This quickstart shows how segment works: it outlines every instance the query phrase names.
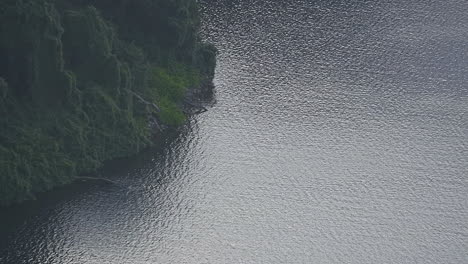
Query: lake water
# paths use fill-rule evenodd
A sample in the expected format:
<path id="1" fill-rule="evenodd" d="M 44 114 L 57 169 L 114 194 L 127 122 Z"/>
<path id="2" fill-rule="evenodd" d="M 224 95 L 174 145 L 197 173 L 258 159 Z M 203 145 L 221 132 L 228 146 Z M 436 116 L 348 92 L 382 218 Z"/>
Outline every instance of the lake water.
<path id="1" fill-rule="evenodd" d="M 1 237 L 0 263 L 91 263 L 95 264 L 200 263 L 348 263 L 352 264 L 379 263 L 468 264 L 468 2 L 464 0 L 306 1 L 201 0 L 204 36 L 220 49 L 215 81 L 216 101 L 208 112 L 195 116 L 180 130 L 167 136 L 161 146 L 130 160 L 109 166 L 105 174 L 118 182 L 117 186 L 73 186 L 48 194 L 38 202 L 16 208 L 1 218 L 9 224 Z"/>

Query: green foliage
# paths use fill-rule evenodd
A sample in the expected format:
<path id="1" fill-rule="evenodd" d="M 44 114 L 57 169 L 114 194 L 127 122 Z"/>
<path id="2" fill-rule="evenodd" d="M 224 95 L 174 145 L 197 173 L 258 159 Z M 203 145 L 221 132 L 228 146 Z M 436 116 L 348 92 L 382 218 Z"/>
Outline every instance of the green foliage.
<path id="1" fill-rule="evenodd" d="M 0 77 L 0 100 L 2 100 L 2 102 L 7 98 L 8 94 L 8 89 L 9 91 L 8 85 L 4 79 Z"/>
<path id="2" fill-rule="evenodd" d="M 164 123 L 175 126 L 175 125 L 179 125 L 185 121 L 185 117 L 182 111 L 177 105 L 183 98 L 187 91 L 187 88 L 200 85 L 200 73 L 197 69 L 176 63 L 171 63 L 167 69 L 160 67 L 153 67 L 151 70 L 150 87 L 153 88 L 148 90 L 149 94 L 147 96 L 157 103 L 161 109 L 159 116 Z"/>
<path id="3" fill-rule="evenodd" d="M 0 25 L 0 57 L 0 72 L 7 80 L 17 96 L 29 96 L 35 103 L 45 105 L 55 105 L 60 103 L 71 83 L 69 79 L 69 75 L 64 69 L 61 38 L 63 31 L 60 21 L 60 16 L 54 5 L 44 0 L 31 1 L 21 0 L 15 2 L 9 1 L 1 2 Z"/>
<path id="4" fill-rule="evenodd" d="M 161 111 L 159 115 L 160 119 L 165 123 L 172 126 L 176 126 L 179 125 L 185 121 L 185 116 L 183 113 L 171 99 L 167 97 L 164 97 L 159 100 L 160 106 Z"/>
<path id="5" fill-rule="evenodd" d="M 212 80 L 214 76 L 215 72 L 217 49 L 212 44 L 202 43 L 197 46 L 196 52 L 195 50 L 194 54 L 194 58 L 193 60 L 195 65 L 200 71 L 201 75 L 205 76 L 206 79 Z"/>
<path id="6" fill-rule="evenodd" d="M 212 75 L 216 51 L 213 47 L 199 42 L 197 33 L 199 25 L 196 0 L 2 0 L 0 7 L 0 128 L 0 206 L 32 198 L 35 193 L 72 181 L 74 176 L 94 170 L 100 166 L 103 161 L 132 154 L 151 144 L 147 116 L 156 114 L 164 124 L 175 126 L 184 122 L 185 116 L 179 106 L 188 88 L 198 86 Z M 160 106 L 161 111 L 157 113 L 136 99 L 134 94 L 138 94 Z"/>

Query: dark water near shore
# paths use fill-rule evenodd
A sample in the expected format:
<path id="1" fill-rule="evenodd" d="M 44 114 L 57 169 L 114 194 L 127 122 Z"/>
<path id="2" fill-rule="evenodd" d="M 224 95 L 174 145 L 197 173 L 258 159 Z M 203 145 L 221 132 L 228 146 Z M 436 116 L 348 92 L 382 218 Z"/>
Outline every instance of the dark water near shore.
<path id="1" fill-rule="evenodd" d="M 202 0 L 203 34 L 220 49 L 216 77 L 217 101 L 209 111 L 192 118 L 188 124 L 168 137 L 162 146 L 130 160 L 108 167 L 106 174 L 117 181 L 118 185 L 72 186 L 50 194 L 38 202 L 20 207 L 0 220 L 9 223 L 10 230 L 0 232 L 0 263 L 267 263 L 384 263 L 459 264 L 468 262 L 468 4 L 465 0 L 387 1 L 256 1 L 238 0 L 214 1 Z"/>

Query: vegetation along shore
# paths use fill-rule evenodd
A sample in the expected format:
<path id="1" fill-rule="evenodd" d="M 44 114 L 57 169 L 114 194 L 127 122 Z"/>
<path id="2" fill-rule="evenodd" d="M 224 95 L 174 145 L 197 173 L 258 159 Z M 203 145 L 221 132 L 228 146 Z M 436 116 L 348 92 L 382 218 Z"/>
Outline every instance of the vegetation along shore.
<path id="1" fill-rule="evenodd" d="M 84 175 L 97 169 L 107 160 L 131 155 L 152 144 L 152 131 L 163 126 L 176 126 L 184 122 L 185 116 L 182 108 L 187 95 L 196 92 L 210 92 L 215 65 L 216 50 L 212 45 L 202 42 L 198 33 L 200 25 L 197 2 L 192 0 L 4 0 L 0 4 L 0 205 L 6 205 L 34 198 L 35 194 L 74 181 L 78 175 Z"/>

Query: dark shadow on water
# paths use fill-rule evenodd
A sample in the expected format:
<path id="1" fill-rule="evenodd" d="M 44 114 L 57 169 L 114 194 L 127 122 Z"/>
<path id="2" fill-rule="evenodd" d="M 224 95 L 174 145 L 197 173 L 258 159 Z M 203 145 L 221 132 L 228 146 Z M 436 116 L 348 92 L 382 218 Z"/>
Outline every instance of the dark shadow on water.
<path id="1" fill-rule="evenodd" d="M 116 159 L 105 163 L 103 167 L 90 175 L 98 177 L 102 177 L 117 182 L 115 184 L 99 181 L 77 182 L 67 185 L 59 187 L 47 192 L 38 194 L 35 200 L 30 200 L 25 202 L 7 207 L 0 207 L 0 264 L 2 262 L 12 243 L 16 240 L 28 240 L 28 238 L 21 238 L 19 234 L 24 227 L 29 227 L 30 223 L 36 223 L 38 218 L 47 225 L 47 222 L 50 216 L 56 214 L 55 210 L 68 204 L 73 205 L 77 203 L 85 197 L 101 192 L 121 192 L 127 185 L 132 183 L 125 176 L 129 174 L 133 177 L 141 177 L 139 173 L 130 173 L 134 170 L 147 167 L 151 160 L 159 159 L 163 159 L 165 154 L 165 150 L 183 134 L 189 130 L 190 124 L 188 123 L 184 126 L 177 129 L 168 129 L 163 134 L 158 136 L 153 146 L 142 151 L 138 154 L 132 157 Z"/>

